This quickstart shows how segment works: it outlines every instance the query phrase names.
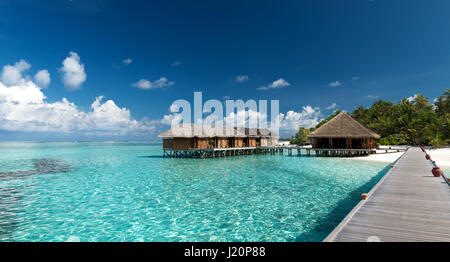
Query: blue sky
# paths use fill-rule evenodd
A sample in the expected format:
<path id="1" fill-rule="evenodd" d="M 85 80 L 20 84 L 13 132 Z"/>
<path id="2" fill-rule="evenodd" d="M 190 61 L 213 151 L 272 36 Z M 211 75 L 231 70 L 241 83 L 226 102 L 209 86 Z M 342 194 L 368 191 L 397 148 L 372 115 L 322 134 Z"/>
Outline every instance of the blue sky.
<path id="1" fill-rule="evenodd" d="M 109 113 L 101 116 L 93 114 L 67 123 L 38 123 L 38 118 L 16 117 L 17 105 L 0 107 L 0 140 L 44 140 L 53 138 L 66 139 L 154 138 L 159 131 L 168 127 L 158 122 L 171 112 L 167 110 L 175 99 L 193 100 L 193 91 L 202 91 L 205 99 L 276 99 L 280 100 L 280 112 L 287 116 L 291 110 L 284 136 L 290 134 L 295 125 L 308 125 L 338 109 L 351 111 L 359 105 L 369 106 L 377 99 L 396 101 L 420 92 L 432 100 L 450 86 L 450 34 L 448 29 L 450 1 L 351 0 L 341 1 L 119 1 L 58 0 L 48 1 L 2 0 L 0 4 L 0 67 L 13 66 L 22 59 L 30 66 L 21 71 L 21 82 L 4 84 L 3 95 L 13 86 L 25 85 L 26 81 L 33 81 L 46 97 L 37 102 L 27 101 L 22 103 L 42 103 L 44 110 L 54 110 L 56 103 L 64 99 L 76 106 L 75 114 L 92 112 L 92 103 L 100 96 L 104 97 L 98 104 Z M 40 70 L 47 70 L 51 84 L 39 86 L 34 76 Z M 114 114 L 119 114 L 118 121 L 94 128 L 86 127 L 84 123 L 115 118 Z M 65 75 L 63 61 L 67 58 L 76 65 L 69 77 Z M 132 134 L 122 130 L 129 124 L 146 127 Z M 279 88 L 266 88 L 279 78 L 289 84 Z M 28 107 L 21 113 L 31 115 L 34 109 Z M 118 132 L 109 134 L 103 131 L 118 127 Z M 64 78 L 75 77 L 71 86 Z M 0 105 L 4 101 L 0 87 Z M 111 99 L 116 107 L 105 103 Z M 41 119 L 54 118 L 42 114 Z M 51 111 L 51 115 L 59 115 L 58 111 Z M 11 98 L 9 103 L 20 103 Z M 239 75 L 242 81 L 236 81 Z M 24 91 L 30 93 L 32 88 Z"/>

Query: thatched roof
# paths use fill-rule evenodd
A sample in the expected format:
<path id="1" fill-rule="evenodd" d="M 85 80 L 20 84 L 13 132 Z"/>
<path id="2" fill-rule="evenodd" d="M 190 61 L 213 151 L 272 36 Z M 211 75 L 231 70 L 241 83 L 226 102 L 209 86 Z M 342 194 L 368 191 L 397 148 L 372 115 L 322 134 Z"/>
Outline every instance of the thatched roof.
<path id="1" fill-rule="evenodd" d="M 187 138 L 194 137 L 254 137 L 277 137 L 279 136 L 265 128 L 247 128 L 235 127 L 219 126 L 215 127 L 198 125 L 192 124 L 180 124 L 162 133 L 157 137 L 164 138 L 183 137 Z M 194 134 L 196 127 L 199 131 L 198 134 Z"/>
<path id="2" fill-rule="evenodd" d="M 327 137 L 336 138 L 362 138 L 367 137 L 379 139 L 381 137 L 371 130 L 367 128 L 357 121 L 352 118 L 347 112 L 342 112 L 324 124 L 313 132 L 307 137 L 312 138 L 323 138 Z"/>

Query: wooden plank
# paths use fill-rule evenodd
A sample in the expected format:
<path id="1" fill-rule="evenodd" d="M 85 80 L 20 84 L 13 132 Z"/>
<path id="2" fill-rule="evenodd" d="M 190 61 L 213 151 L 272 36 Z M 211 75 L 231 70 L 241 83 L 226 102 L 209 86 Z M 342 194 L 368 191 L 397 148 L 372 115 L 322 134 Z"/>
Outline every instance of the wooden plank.
<path id="1" fill-rule="evenodd" d="M 331 242 L 366 241 L 374 239 L 387 242 L 406 241 L 450 241 L 450 186 L 441 178 L 434 178 L 431 172 L 433 165 L 430 161 L 425 159 L 425 154 L 418 148 L 410 148 L 395 164 L 392 168 L 369 193 L 368 199 L 361 201 L 324 241 Z"/>

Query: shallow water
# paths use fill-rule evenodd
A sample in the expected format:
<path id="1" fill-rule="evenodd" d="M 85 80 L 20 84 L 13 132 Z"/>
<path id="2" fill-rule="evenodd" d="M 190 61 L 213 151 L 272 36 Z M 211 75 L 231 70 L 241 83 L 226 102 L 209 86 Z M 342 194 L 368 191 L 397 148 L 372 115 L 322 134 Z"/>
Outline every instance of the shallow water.
<path id="1" fill-rule="evenodd" d="M 341 159 L 270 155 L 230 157 L 218 159 L 179 159 L 163 158 L 161 144 L 143 143 L 0 143 L 0 172 L 34 170 L 34 159 L 55 159 L 70 166 L 59 173 L 35 174 L 14 179 L 0 179 L 0 241 L 321 241 L 345 216 L 359 200 L 361 192 L 368 192 L 387 171 L 386 164 L 374 162 L 356 161 Z M 54 170 L 50 165 L 45 170 Z"/>

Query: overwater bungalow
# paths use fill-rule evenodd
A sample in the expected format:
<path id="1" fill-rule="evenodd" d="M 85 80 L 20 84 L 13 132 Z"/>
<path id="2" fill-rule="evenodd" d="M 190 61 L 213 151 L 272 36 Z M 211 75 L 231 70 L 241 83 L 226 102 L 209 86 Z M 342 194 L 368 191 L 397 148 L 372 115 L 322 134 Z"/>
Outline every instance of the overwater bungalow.
<path id="1" fill-rule="evenodd" d="M 377 147 L 377 142 L 380 136 L 354 119 L 346 112 L 342 112 L 314 131 L 307 137 L 311 142 L 312 148 L 321 149 L 358 149 L 375 150 Z"/>
<path id="2" fill-rule="evenodd" d="M 164 154 L 170 156 L 197 157 L 205 157 L 219 155 L 251 154 L 261 152 L 258 148 L 274 146 L 278 145 L 278 135 L 265 128 L 251 128 L 229 127 L 219 127 L 197 126 L 190 124 L 180 124 L 162 133 L 158 137 L 163 138 L 163 144 Z M 198 132 L 194 129 L 198 127 Z"/>

